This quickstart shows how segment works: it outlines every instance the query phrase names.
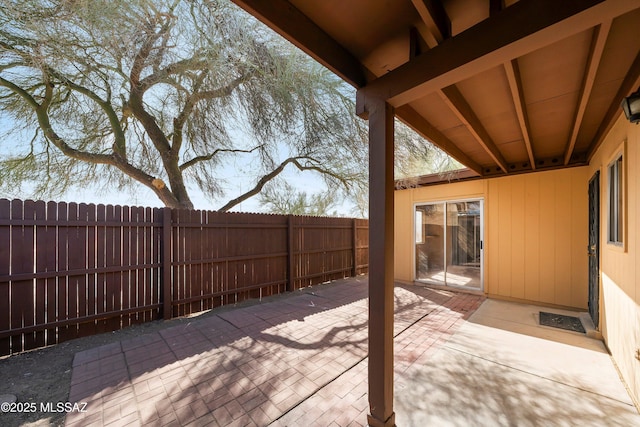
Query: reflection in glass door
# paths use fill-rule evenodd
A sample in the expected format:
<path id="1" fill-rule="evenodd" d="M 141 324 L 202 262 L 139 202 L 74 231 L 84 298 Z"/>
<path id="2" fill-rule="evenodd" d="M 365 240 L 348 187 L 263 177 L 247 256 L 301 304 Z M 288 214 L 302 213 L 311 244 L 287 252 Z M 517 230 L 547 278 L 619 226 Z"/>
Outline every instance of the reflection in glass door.
<path id="1" fill-rule="evenodd" d="M 482 200 L 472 200 L 469 201 L 433 203 L 416 206 L 415 216 L 416 232 L 416 280 L 443 285 L 482 289 Z"/>

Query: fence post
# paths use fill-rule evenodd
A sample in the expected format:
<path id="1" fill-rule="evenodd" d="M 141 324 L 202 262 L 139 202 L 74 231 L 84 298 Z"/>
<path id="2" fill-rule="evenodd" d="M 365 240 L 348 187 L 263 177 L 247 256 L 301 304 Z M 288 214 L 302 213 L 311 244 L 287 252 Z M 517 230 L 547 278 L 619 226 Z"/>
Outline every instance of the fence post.
<path id="1" fill-rule="evenodd" d="M 162 209 L 163 214 L 162 243 L 161 265 L 162 267 L 162 292 L 163 314 L 163 319 L 169 319 L 172 317 L 171 266 L 172 226 L 171 220 L 172 212 L 171 208 L 166 207 Z"/>
<path id="2" fill-rule="evenodd" d="M 357 276 L 357 259 L 358 261 L 357 252 L 357 221 L 354 217 L 352 220 L 353 240 L 352 239 L 353 248 L 353 261 L 352 276 L 355 277 Z"/>
<path id="3" fill-rule="evenodd" d="M 287 271 L 288 269 L 286 290 L 290 292 L 294 291 L 294 264 L 293 260 L 294 256 L 293 252 L 294 250 L 294 240 L 293 219 L 293 215 L 288 215 L 288 219 L 287 238 Z"/>

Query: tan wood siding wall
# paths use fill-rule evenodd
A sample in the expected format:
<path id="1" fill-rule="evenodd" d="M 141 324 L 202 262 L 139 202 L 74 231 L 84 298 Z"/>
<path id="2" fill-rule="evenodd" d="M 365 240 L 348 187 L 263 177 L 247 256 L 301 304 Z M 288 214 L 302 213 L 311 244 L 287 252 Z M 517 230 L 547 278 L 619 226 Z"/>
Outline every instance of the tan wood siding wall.
<path id="1" fill-rule="evenodd" d="M 597 170 L 601 171 L 601 226 L 600 265 L 601 281 L 600 304 L 600 328 L 615 361 L 636 402 L 640 402 L 640 363 L 636 357 L 637 352 L 640 348 L 640 284 L 640 217 L 638 213 L 640 198 L 640 126 L 631 124 L 621 115 L 590 163 L 588 174 L 590 178 Z M 623 166 L 624 174 L 623 192 L 627 207 L 623 211 L 623 235 L 624 245 L 621 247 L 607 243 L 608 211 L 608 181 L 607 167 L 621 149 L 625 158 Z"/>
<path id="2" fill-rule="evenodd" d="M 489 296 L 586 309 L 588 296 L 588 259 L 587 255 L 588 235 L 588 171 L 586 167 L 581 167 L 507 177 L 463 182 L 396 191 L 396 244 L 395 277 L 399 280 L 410 281 L 414 279 L 414 252 L 413 213 L 415 204 L 435 201 L 483 198 L 485 202 L 484 220 L 485 230 L 484 249 L 484 266 L 485 270 L 484 289 Z"/>
<path id="3" fill-rule="evenodd" d="M 487 228 L 485 232 L 487 268 L 485 288 L 489 295 L 587 309 L 588 281 L 587 235 L 588 219 L 587 170 L 583 167 L 508 177 L 488 180 L 485 210 Z"/>

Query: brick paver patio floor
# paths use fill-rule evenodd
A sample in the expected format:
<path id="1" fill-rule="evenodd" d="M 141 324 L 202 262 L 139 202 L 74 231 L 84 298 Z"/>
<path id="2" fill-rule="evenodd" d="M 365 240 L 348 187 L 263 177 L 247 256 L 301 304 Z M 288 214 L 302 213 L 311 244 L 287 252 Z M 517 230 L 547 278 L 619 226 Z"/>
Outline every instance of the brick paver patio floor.
<path id="1" fill-rule="evenodd" d="M 286 296 L 231 310 L 224 310 L 186 324 L 78 353 L 74 359 L 69 402 L 87 402 L 86 413 L 70 413 L 65 421 L 68 426 L 93 425 L 116 426 L 144 425 L 279 426 L 360 426 L 365 424 L 368 410 L 367 387 L 367 277 L 360 277 L 312 287 Z M 439 348 L 482 302 L 483 297 L 397 284 L 395 291 L 395 374 L 397 379 L 411 375 L 412 366 L 423 365 L 435 349 Z"/>

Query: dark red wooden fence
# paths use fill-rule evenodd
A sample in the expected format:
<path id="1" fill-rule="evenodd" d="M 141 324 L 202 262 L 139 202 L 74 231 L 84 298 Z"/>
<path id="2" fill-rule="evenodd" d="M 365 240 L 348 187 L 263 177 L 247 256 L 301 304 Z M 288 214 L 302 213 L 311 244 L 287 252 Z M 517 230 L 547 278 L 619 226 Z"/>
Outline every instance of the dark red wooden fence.
<path id="1" fill-rule="evenodd" d="M 0 199 L 0 356 L 54 344 L 77 337 L 115 330 L 137 323 L 185 315 L 244 300 L 272 295 L 340 278 L 366 273 L 368 269 L 368 221 L 356 219 L 177 210 L 169 209 Z"/>

